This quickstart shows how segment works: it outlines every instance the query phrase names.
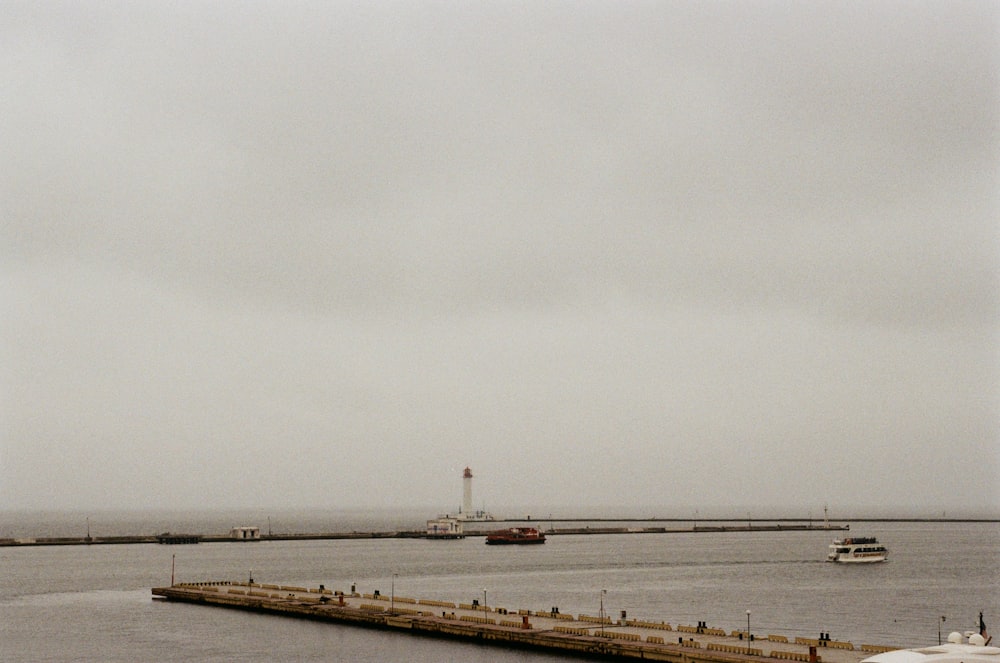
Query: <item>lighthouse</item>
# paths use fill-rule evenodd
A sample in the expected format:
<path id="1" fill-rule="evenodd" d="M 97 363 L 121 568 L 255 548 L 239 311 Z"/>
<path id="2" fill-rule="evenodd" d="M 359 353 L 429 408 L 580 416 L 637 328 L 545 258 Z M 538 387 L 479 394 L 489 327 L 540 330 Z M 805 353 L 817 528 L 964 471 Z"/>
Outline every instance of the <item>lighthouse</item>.
<path id="1" fill-rule="evenodd" d="M 470 467 L 465 467 L 463 474 L 463 501 L 461 511 L 465 518 L 471 518 L 473 515 L 472 500 L 472 480 L 473 476 Z"/>
<path id="2" fill-rule="evenodd" d="M 491 521 L 495 518 L 489 513 L 484 510 L 474 510 L 472 503 L 472 481 L 473 475 L 470 468 L 466 467 L 463 472 L 463 499 L 457 519 L 467 521 Z"/>

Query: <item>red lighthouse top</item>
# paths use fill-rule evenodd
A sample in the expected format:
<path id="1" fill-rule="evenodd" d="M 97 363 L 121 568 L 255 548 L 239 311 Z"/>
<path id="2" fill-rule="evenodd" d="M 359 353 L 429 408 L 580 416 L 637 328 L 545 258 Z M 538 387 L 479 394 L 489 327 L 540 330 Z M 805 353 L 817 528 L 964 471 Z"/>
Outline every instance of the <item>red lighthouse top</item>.
<path id="1" fill-rule="evenodd" d="M 470 468 L 466 467 L 463 474 L 463 478 L 466 478 L 471 479 L 473 476 Z"/>

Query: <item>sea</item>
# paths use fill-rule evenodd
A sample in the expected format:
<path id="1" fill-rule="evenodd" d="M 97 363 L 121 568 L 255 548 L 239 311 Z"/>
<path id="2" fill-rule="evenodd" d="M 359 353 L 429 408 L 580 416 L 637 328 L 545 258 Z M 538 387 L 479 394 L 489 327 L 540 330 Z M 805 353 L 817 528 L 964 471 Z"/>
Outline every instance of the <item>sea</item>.
<path id="1" fill-rule="evenodd" d="M 746 628 L 749 615 L 751 633 L 814 637 L 826 632 L 833 640 L 906 647 L 933 644 L 950 632 L 976 629 L 981 610 L 988 628 L 1000 633 L 1000 526 L 998 522 L 851 522 L 850 535 L 874 535 L 891 550 L 889 562 L 870 565 L 840 565 L 824 562 L 831 541 L 845 532 L 818 530 L 557 535 L 541 546 L 487 547 L 481 537 L 444 541 L 404 538 L 206 543 L 191 545 L 97 545 L 0 547 L 0 661 L 355 661 L 466 662 L 566 661 L 560 656 L 408 636 L 404 634 L 156 600 L 149 590 L 175 581 L 240 580 L 313 587 L 468 603 L 477 600 L 493 607 L 598 615 L 602 608 L 611 616 L 693 625 L 701 621 L 726 631 Z M 223 533 L 233 526 L 252 525 L 273 533 L 421 530 L 428 515 L 414 512 L 288 512 L 246 523 L 238 512 L 57 513 L 0 513 L 0 538 L 133 535 L 162 533 Z M 535 521 L 543 529 L 561 524 Z"/>

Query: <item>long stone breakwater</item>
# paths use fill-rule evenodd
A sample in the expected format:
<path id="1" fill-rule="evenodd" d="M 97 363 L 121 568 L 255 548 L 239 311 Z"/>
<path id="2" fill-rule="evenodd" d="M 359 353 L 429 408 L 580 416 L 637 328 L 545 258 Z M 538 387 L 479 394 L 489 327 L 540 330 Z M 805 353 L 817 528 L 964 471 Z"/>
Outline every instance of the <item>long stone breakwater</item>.
<path id="1" fill-rule="evenodd" d="M 848 530 L 848 525 L 811 525 L 788 523 L 762 523 L 743 525 L 717 524 L 688 527 L 648 525 L 627 527 L 596 525 L 581 527 L 546 528 L 546 535 L 674 533 L 748 532 L 780 532 L 810 530 Z M 140 544 L 186 544 L 243 541 L 228 534 L 196 534 L 163 532 L 155 535 L 97 536 L 69 537 L 34 537 L 0 538 L 0 547 L 23 546 Z M 346 539 L 436 538 L 423 531 L 401 530 L 376 532 L 341 532 L 262 534 L 252 541 L 338 540 Z M 487 530 L 466 531 L 463 536 L 469 538 L 486 536 Z M 493 521 L 493 527 L 502 527 L 498 523 L 521 523 L 533 521 L 505 521 Z M 622 519 L 614 522 L 627 522 Z M 635 521 L 645 523 L 652 521 Z"/>
<path id="2" fill-rule="evenodd" d="M 790 661 L 805 663 L 859 663 L 866 657 L 895 648 L 823 639 L 789 638 L 779 634 L 751 634 L 746 631 L 710 627 L 705 622 L 689 625 L 622 617 L 562 614 L 555 608 L 537 611 L 405 597 L 343 591 L 273 584 L 211 581 L 179 584 L 151 589 L 154 598 L 324 621 L 339 624 L 395 631 L 404 634 L 444 638 L 511 648 L 521 648 L 575 656 L 627 660 L 635 659 L 687 663 L 740 663 Z"/>

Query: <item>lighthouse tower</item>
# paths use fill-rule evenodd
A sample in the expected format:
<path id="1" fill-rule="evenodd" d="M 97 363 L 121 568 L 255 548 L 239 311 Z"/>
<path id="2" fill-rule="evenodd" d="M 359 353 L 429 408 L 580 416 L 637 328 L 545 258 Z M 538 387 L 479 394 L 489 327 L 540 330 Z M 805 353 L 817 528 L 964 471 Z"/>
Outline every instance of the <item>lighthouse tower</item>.
<path id="1" fill-rule="evenodd" d="M 463 474 L 463 498 L 462 509 L 461 511 L 465 518 L 469 518 L 473 517 L 472 497 L 472 480 L 473 476 L 470 467 L 465 467 Z"/>

